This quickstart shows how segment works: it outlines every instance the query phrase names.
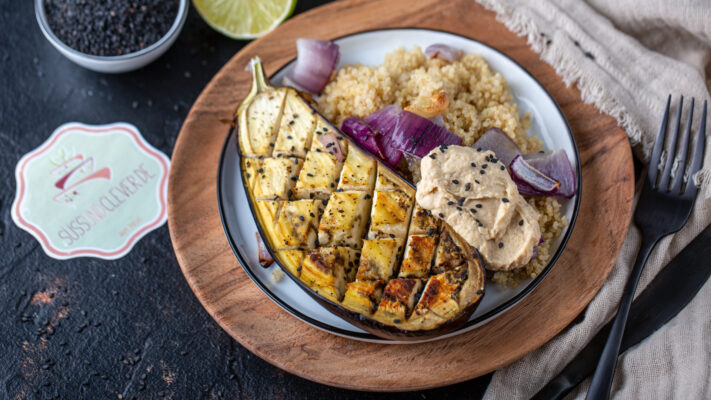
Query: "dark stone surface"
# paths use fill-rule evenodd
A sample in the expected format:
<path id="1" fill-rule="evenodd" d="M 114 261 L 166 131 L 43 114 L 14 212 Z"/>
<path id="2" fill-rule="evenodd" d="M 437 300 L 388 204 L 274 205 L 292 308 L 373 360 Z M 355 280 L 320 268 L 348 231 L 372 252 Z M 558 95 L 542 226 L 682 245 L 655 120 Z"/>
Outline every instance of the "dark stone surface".
<path id="1" fill-rule="evenodd" d="M 111 262 L 88 258 L 58 261 L 46 256 L 34 238 L 14 225 L 9 214 L 15 191 L 14 167 L 21 156 L 41 144 L 56 127 L 71 120 L 95 125 L 123 120 L 137 125 L 149 142 L 170 156 L 184 116 L 203 87 L 224 63 L 246 43 L 230 40 L 211 30 L 192 9 L 180 39 L 166 55 L 145 69 L 122 75 L 103 75 L 82 69 L 66 60 L 43 37 L 35 21 L 33 1 L 1 0 L 0 7 L 0 263 L 0 399 L 42 399 L 56 397 L 67 399 L 168 398 L 180 399 L 217 398 L 262 399 L 376 399 L 479 398 L 489 381 L 487 377 L 440 389 L 415 393 L 379 394 L 340 390 L 307 381 L 275 368 L 248 352 L 221 330 L 199 304 L 181 274 L 171 247 L 167 225 L 147 235 L 126 257 Z M 297 13 L 316 6 L 318 2 L 300 1 Z"/>

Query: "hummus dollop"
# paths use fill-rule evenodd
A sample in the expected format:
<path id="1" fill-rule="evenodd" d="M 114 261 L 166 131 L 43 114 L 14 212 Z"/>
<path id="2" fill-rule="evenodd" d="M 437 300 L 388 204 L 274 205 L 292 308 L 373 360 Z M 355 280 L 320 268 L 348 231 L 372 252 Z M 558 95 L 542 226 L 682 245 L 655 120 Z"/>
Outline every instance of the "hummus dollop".
<path id="1" fill-rule="evenodd" d="M 541 235 L 538 219 L 538 213 L 519 193 L 504 164 L 500 162 L 493 151 L 479 151 L 473 148 L 460 146 L 441 146 L 432 150 L 421 162 L 421 179 L 417 186 L 416 199 L 421 207 L 431 211 L 433 215 L 444 220 L 471 245 L 477 248 L 488 269 L 507 271 L 523 267 L 530 261 L 534 253 L 534 247 L 538 245 Z"/>

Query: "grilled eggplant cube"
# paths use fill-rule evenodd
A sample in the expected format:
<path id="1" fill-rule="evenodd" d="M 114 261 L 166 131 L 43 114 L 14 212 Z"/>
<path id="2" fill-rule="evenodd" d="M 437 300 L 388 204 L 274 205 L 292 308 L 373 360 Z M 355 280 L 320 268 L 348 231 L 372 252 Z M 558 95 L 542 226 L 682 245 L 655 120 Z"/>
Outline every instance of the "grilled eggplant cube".
<path id="1" fill-rule="evenodd" d="M 332 141 L 330 135 L 333 135 L 332 139 L 335 139 L 339 146 L 338 150 L 339 150 L 343 157 L 340 161 L 344 161 L 348 151 L 348 141 L 343 134 L 334 127 L 323 117 L 318 114 L 315 114 L 316 120 L 316 130 L 315 130 L 310 151 L 324 152 L 336 157 L 338 156 L 338 152 L 334 150 L 330 144 Z"/>
<path id="2" fill-rule="evenodd" d="M 429 211 L 424 209 L 417 204 L 415 204 L 411 220 L 409 231 L 409 235 L 432 235 L 439 230 L 440 220 L 431 215 Z"/>
<path id="3" fill-rule="evenodd" d="M 239 143 L 242 155 L 247 157 L 264 156 L 269 156 L 272 154 L 273 146 L 280 122 L 285 98 L 287 90 L 283 88 L 277 89 L 270 89 L 256 95 L 244 112 L 240 113 L 238 120 L 240 128 Z"/>
<path id="4" fill-rule="evenodd" d="M 316 121 L 311 109 L 293 89 L 288 89 L 283 109 L 282 117 L 273 152 L 274 155 L 286 155 L 297 156 L 303 158 L 310 147 L 316 124 Z"/>
<path id="5" fill-rule="evenodd" d="M 253 193 L 256 200 L 274 199 L 277 198 L 287 200 L 291 197 L 292 192 L 295 182 L 302 165 L 302 160 L 295 157 L 279 157 L 277 158 L 267 158 L 260 160 L 254 189 Z"/>
<path id="6" fill-rule="evenodd" d="M 354 146 L 350 146 L 349 150 L 342 169 L 338 186 L 338 190 L 354 190 L 372 193 L 375 182 L 375 177 L 377 169 L 377 164 L 375 159 L 368 155 L 363 151 Z"/>
<path id="7" fill-rule="evenodd" d="M 252 63 L 254 75 L 253 89 L 237 110 L 238 140 L 244 187 L 267 248 L 279 266 L 304 290 L 324 307 L 353 324 L 380 337 L 401 340 L 430 338 L 452 331 L 467 321 L 484 294 L 484 271 L 479 254 L 444 222 L 435 218 L 415 204 L 415 188 L 395 172 L 379 162 L 322 117 L 294 90 L 269 86 L 259 61 Z"/>
<path id="8" fill-rule="evenodd" d="M 342 302 L 343 306 L 347 309 L 366 316 L 370 316 L 373 312 L 380 301 L 382 293 L 383 281 L 354 281 L 346 284 L 346 292 Z"/>
<path id="9" fill-rule="evenodd" d="M 417 279 L 409 279 L 398 278 L 389 280 L 385 288 L 377 310 L 374 316 L 375 320 L 397 324 L 407 320 L 408 314 L 413 310 L 417 297 L 422 286 L 422 282 Z"/>
<path id="10" fill-rule="evenodd" d="M 357 254 L 355 250 L 345 247 L 322 247 L 308 252 L 302 263 L 300 279 L 310 287 L 315 288 L 319 293 L 333 301 L 337 302 L 341 300 L 345 292 L 347 279 L 352 279 Z"/>
<path id="11" fill-rule="evenodd" d="M 432 267 L 432 274 L 439 274 L 446 271 L 451 271 L 466 263 L 466 257 L 461 248 L 456 242 L 452 234 L 449 230 L 445 230 L 441 235 L 438 247 L 437 248 L 435 257 L 435 261 Z"/>
<path id="12" fill-rule="evenodd" d="M 450 318 L 459 312 L 459 304 L 457 300 L 457 295 L 461 285 L 461 281 L 455 278 L 453 272 L 445 272 L 430 277 L 419 301 L 417 305 L 418 312 L 428 311 L 433 313 L 446 320 Z"/>
<path id="13" fill-rule="evenodd" d="M 316 243 L 317 235 L 315 229 L 315 225 L 318 220 L 319 214 L 319 209 L 315 200 L 297 200 L 284 203 L 275 227 L 278 240 L 275 244 L 279 250 L 292 249 L 311 249 L 316 247 Z"/>
<path id="14" fill-rule="evenodd" d="M 415 235 L 411 235 L 408 239 L 403 260 L 398 277 L 405 278 L 415 278 L 426 279 L 429 274 L 430 266 L 434 255 L 437 236 Z"/>
<path id="15" fill-rule="evenodd" d="M 411 196 L 411 198 L 415 194 L 413 189 L 392 171 L 388 169 L 383 167 L 379 167 L 377 173 L 375 186 L 375 190 L 385 191 L 398 190 L 402 191 Z"/>
<path id="16" fill-rule="evenodd" d="M 322 199 L 328 199 L 331 192 L 335 191 L 338 178 L 342 165 L 333 155 L 325 152 L 309 151 L 305 160 L 294 189 L 294 194 L 296 198 L 305 199 L 313 198 Z"/>
<path id="17" fill-rule="evenodd" d="M 368 238 L 379 238 L 384 237 L 399 238 L 404 240 L 407 234 L 411 210 L 414 197 L 408 195 L 403 191 L 399 190 L 387 191 L 381 191 L 376 189 L 374 193 L 373 205 L 370 218 L 370 226 Z"/>
<path id="18" fill-rule="evenodd" d="M 358 269 L 356 279 L 361 280 L 381 280 L 386 281 L 394 275 L 398 262 L 398 258 L 401 248 L 401 241 L 397 239 L 386 238 L 384 239 L 371 239 L 363 241 L 363 246 Z"/>
<path id="19" fill-rule="evenodd" d="M 318 239 L 321 246 L 348 246 L 357 249 L 361 247 L 363 236 L 368 219 L 368 212 L 371 202 L 371 195 L 366 192 L 354 191 L 332 192 L 324 211 L 318 229 Z"/>

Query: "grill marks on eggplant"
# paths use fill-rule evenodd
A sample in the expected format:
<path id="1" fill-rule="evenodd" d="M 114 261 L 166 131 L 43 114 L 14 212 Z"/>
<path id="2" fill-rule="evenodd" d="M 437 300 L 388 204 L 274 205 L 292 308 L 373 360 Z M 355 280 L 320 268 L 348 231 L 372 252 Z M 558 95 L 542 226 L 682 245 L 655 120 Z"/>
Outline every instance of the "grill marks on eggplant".
<path id="1" fill-rule="evenodd" d="M 360 316 L 359 322 L 367 321 L 373 333 L 383 335 L 378 325 L 406 331 L 433 330 L 461 316 L 468 318 L 483 293 L 483 272 L 477 254 L 444 224 L 415 203 L 415 190 L 398 176 L 353 144 L 304 101 L 293 89 L 262 87 L 248 106 L 239 108 L 239 144 L 242 157 L 242 173 L 256 217 L 279 264 L 320 296 Z M 335 135 L 340 148 L 334 152 L 332 141 L 317 139 L 321 135 Z M 468 280 L 472 271 L 478 276 Z"/>

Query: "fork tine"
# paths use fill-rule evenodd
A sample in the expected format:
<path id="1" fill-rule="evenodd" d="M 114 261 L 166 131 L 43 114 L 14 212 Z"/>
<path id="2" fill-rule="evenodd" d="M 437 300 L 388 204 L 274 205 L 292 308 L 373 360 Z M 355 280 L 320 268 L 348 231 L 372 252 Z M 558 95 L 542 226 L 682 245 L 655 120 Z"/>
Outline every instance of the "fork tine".
<path id="1" fill-rule="evenodd" d="M 700 170 L 702 165 L 705 145 L 706 119 L 707 119 L 707 102 L 705 99 L 704 103 L 695 146 L 694 149 L 694 153 L 688 173 L 689 179 L 688 183 L 687 183 L 684 195 L 687 196 L 694 196 L 698 189 L 692 179 L 694 174 Z"/>
<path id="2" fill-rule="evenodd" d="M 648 169 L 648 181 L 652 188 L 656 187 L 656 182 L 660 158 L 664 144 L 667 130 L 668 118 L 670 108 L 671 94 L 668 97 L 663 117 L 659 131 L 655 141 Z"/>
<path id="3" fill-rule="evenodd" d="M 670 144 L 664 164 L 663 172 L 659 183 L 658 188 L 662 190 L 668 190 L 668 187 L 671 174 L 671 169 L 676 153 L 676 143 L 680 127 L 681 118 L 683 109 L 683 96 L 680 96 L 680 100 L 676 119 L 676 123 L 670 142 Z"/>
<path id="4" fill-rule="evenodd" d="M 673 186 L 671 190 L 672 193 L 681 193 L 681 189 L 683 182 L 684 173 L 686 169 L 686 162 L 690 139 L 691 137 L 691 125 L 692 125 L 695 100 L 692 96 L 689 113 L 686 126 L 681 143 L 680 157 L 679 161 L 673 182 Z"/>

